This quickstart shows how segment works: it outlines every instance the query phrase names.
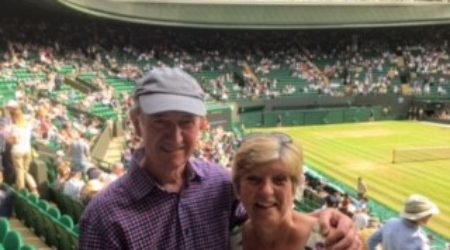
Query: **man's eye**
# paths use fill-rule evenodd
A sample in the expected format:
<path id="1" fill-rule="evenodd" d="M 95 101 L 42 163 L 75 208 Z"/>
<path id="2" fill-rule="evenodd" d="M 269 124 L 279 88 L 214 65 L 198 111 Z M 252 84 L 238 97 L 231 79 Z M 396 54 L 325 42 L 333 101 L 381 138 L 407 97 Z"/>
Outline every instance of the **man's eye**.
<path id="1" fill-rule="evenodd" d="M 185 120 L 180 122 L 180 126 L 184 128 L 191 127 L 193 126 L 194 122 L 191 120 Z"/>
<path id="2" fill-rule="evenodd" d="M 152 126 L 157 127 L 164 127 L 166 126 L 166 122 L 165 124 L 164 120 L 153 120 L 152 122 Z"/>

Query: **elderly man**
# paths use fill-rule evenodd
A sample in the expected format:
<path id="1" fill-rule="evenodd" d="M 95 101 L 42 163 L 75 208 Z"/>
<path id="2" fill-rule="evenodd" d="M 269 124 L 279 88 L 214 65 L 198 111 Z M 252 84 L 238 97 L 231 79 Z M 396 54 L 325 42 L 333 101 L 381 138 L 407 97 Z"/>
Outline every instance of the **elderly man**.
<path id="1" fill-rule="evenodd" d="M 394 218 L 385 223 L 383 227 L 374 234 L 369 240 L 369 250 L 375 250 L 377 246 L 381 243 L 384 250 L 400 250 L 409 249 L 426 250 L 430 249 L 426 233 L 422 230 L 421 226 L 426 225 L 432 216 L 439 213 L 438 207 L 427 198 L 420 195 L 411 195 L 405 203 L 404 211 L 401 215 L 402 218 Z"/>
<path id="2" fill-rule="evenodd" d="M 137 107 L 134 111 L 133 124 L 137 126 L 143 141 L 143 147 L 135 152 L 128 172 L 100 193 L 91 201 L 82 218 L 80 244 L 81 249 L 229 249 L 230 229 L 235 225 L 245 220 L 245 212 L 241 209 L 233 191 L 230 173 L 224 168 L 209 162 L 198 161 L 191 158 L 196 147 L 200 134 L 201 123 L 206 115 L 206 107 L 203 101 L 204 93 L 195 79 L 180 69 L 156 68 L 138 81 L 135 95 Z M 359 241 L 350 221 L 333 209 L 320 215 L 324 225 L 324 234 L 335 249 L 359 249 Z"/>

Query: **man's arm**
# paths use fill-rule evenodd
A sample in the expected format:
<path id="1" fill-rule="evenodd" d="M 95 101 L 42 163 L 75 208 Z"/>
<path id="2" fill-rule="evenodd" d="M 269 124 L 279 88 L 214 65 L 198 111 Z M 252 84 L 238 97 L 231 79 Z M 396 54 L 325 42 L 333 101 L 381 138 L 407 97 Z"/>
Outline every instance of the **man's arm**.
<path id="1" fill-rule="evenodd" d="M 326 209 L 311 215 L 318 217 L 322 232 L 322 233 L 325 238 L 325 244 L 327 249 L 336 250 L 358 250 L 362 249 L 362 244 L 360 239 L 356 228 L 352 220 L 347 216 L 335 209 Z"/>
<path id="2" fill-rule="evenodd" d="M 380 229 L 374 233 L 369 239 L 368 242 L 369 246 L 369 250 L 376 250 L 378 245 L 382 242 L 382 229 Z"/>

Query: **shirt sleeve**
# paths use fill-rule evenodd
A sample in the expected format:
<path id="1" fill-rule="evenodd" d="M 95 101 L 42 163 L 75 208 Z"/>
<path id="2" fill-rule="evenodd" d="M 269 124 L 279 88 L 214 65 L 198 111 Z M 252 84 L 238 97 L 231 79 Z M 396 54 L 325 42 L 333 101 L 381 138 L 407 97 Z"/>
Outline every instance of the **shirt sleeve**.
<path id="1" fill-rule="evenodd" d="M 232 215 L 231 213 L 230 224 L 230 230 L 244 223 L 247 218 L 247 215 L 245 210 L 241 203 L 236 199 L 233 204 Z"/>
<path id="2" fill-rule="evenodd" d="M 376 248 L 382 241 L 382 229 L 380 229 L 374 233 L 369 239 L 368 244 L 369 242 L 369 250 L 376 250 Z"/>
<path id="3" fill-rule="evenodd" d="M 409 241 L 412 245 L 411 249 L 420 250 L 430 250 L 431 248 L 430 244 L 427 238 L 426 233 L 421 230 L 423 229 L 420 229 L 421 233 L 419 234 L 413 235 L 416 236 L 409 240 Z"/>
<path id="4" fill-rule="evenodd" d="M 88 207 L 82 217 L 80 221 L 80 237 L 79 242 L 80 250 L 105 250 L 103 249 L 113 250 L 126 249 L 126 245 L 123 244 L 123 238 L 120 233 L 115 229 L 113 225 L 109 225 L 108 215 L 99 213 L 96 211 L 100 211 L 94 207 Z"/>

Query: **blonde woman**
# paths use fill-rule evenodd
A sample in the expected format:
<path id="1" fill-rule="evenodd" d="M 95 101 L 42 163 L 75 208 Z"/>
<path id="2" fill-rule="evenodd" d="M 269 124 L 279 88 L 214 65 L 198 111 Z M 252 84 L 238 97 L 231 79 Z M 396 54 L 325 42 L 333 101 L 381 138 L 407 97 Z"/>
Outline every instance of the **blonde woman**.
<path id="1" fill-rule="evenodd" d="M 295 145 L 287 135 L 276 133 L 278 134 L 257 134 L 245 138 L 238 151 L 232 166 L 233 182 L 237 195 L 245 208 L 249 218 L 240 228 L 234 230 L 231 241 L 232 249 L 237 250 L 269 249 L 274 250 L 299 249 L 324 249 L 324 243 L 319 231 L 318 218 L 297 212 L 293 208 L 296 192 L 303 181 L 302 175 L 303 157 L 301 149 Z"/>
<path id="2" fill-rule="evenodd" d="M 22 111 L 19 106 L 15 106 L 10 108 L 10 115 L 12 123 L 9 130 L 8 141 L 12 146 L 11 150 L 11 154 L 14 167 L 16 171 L 16 188 L 21 189 L 26 187 L 25 183 L 27 183 L 30 189 L 33 193 L 37 194 L 37 186 L 35 181 L 33 177 L 29 174 L 29 170 L 32 159 L 31 155 L 32 149 L 31 145 L 32 129 L 32 124 L 27 121 L 26 120 Z"/>
<path id="3" fill-rule="evenodd" d="M 65 183 L 69 180 L 71 171 L 71 167 L 69 162 L 65 161 L 64 161 L 60 163 L 57 170 L 58 172 L 58 176 L 56 182 L 56 189 L 62 192 L 64 188 Z"/>

